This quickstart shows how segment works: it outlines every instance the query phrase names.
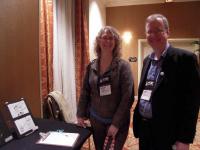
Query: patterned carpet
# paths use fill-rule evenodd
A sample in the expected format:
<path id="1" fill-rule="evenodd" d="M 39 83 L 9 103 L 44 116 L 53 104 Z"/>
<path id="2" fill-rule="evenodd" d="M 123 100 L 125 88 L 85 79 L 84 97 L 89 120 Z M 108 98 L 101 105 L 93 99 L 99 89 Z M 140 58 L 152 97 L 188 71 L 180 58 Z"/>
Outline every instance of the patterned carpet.
<path id="1" fill-rule="evenodd" d="M 131 125 L 129 129 L 129 134 L 128 136 L 125 144 L 123 150 L 139 150 L 138 145 L 138 139 L 137 139 L 133 136 L 132 127 Z M 196 131 L 197 129 L 195 138 L 194 140 L 194 143 L 190 145 L 190 150 L 200 150 L 200 112 L 199 114 L 198 121 Z M 92 135 L 89 140 L 86 141 L 81 150 L 95 150 L 92 138 Z M 135 105 L 134 103 L 133 107 L 133 109 Z M 90 142 L 90 147 L 89 145 Z"/>

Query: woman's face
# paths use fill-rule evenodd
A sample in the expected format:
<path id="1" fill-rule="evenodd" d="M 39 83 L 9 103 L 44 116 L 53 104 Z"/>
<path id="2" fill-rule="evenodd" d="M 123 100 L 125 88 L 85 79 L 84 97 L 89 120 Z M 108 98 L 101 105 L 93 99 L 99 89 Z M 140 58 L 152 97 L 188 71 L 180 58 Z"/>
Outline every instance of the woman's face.
<path id="1" fill-rule="evenodd" d="M 115 46 L 115 39 L 113 35 L 107 30 L 105 30 L 102 34 L 98 42 L 100 46 L 101 50 L 101 52 L 109 53 L 109 52 L 113 53 L 112 52 Z"/>

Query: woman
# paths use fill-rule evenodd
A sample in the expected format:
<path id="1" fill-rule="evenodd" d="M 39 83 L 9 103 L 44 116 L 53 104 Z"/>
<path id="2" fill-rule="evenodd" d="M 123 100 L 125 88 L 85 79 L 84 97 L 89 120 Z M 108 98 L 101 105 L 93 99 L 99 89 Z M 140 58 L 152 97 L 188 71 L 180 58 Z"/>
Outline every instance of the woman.
<path id="1" fill-rule="evenodd" d="M 109 26 L 105 26 L 107 27 L 102 28 L 96 38 L 95 50 L 98 58 L 94 60 L 88 65 L 79 102 L 78 109 L 77 113 L 78 125 L 85 127 L 86 125 L 84 121 L 89 118 L 91 125 L 93 129 L 93 137 L 96 150 L 102 150 L 104 146 L 104 142 L 107 137 L 111 137 L 114 141 L 113 145 L 113 149 L 118 150 L 122 149 L 127 137 L 128 133 L 130 118 L 130 109 L 132 105 L 134 99 L 133 88 L 133 79 L 131 69 L 129 63 L 125 61 L 120 58 L 121 42 L 120 36 L 114 28 Z"/>

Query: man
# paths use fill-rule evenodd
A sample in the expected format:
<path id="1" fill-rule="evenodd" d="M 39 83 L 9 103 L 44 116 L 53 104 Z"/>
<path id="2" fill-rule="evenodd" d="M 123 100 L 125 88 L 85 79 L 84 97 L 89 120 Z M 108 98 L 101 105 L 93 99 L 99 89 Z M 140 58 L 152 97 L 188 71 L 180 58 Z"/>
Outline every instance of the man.
<path id="1" fill-rule="evenodd" d="M 134 111 L 133 124 L 134 136 L 139 139 L 139 146 L 140 150 L 170 150 L 174 149 L 179 150 L 189 150 L 189 144 L 192 143 L 194 138 L 199 109 L 200 94 L 200 73 L 196 55 L 190 52 L 172 47 L 168 42 L 169 32 L 169 25 L 166 17 L 160 14 L 152 14 L 146 20 L 146 24 L 145 28 L 147 41 L 154 51 L 144 59 L 138 95 L 138 102 Z"/>

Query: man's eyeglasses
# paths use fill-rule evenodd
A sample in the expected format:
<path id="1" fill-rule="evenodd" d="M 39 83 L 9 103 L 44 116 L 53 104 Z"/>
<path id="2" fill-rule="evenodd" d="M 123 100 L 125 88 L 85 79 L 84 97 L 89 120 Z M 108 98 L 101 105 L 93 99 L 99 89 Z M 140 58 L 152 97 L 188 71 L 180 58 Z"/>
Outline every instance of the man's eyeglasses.
<path id="1" fill-rule="evenodd" d="M 153 35 L 151 34 L 157 35 L 165 32 L 167 31 L 163 29 L 160 29 L 156 30 L 150 30 L 145 33 L 148 35 Z"/>

